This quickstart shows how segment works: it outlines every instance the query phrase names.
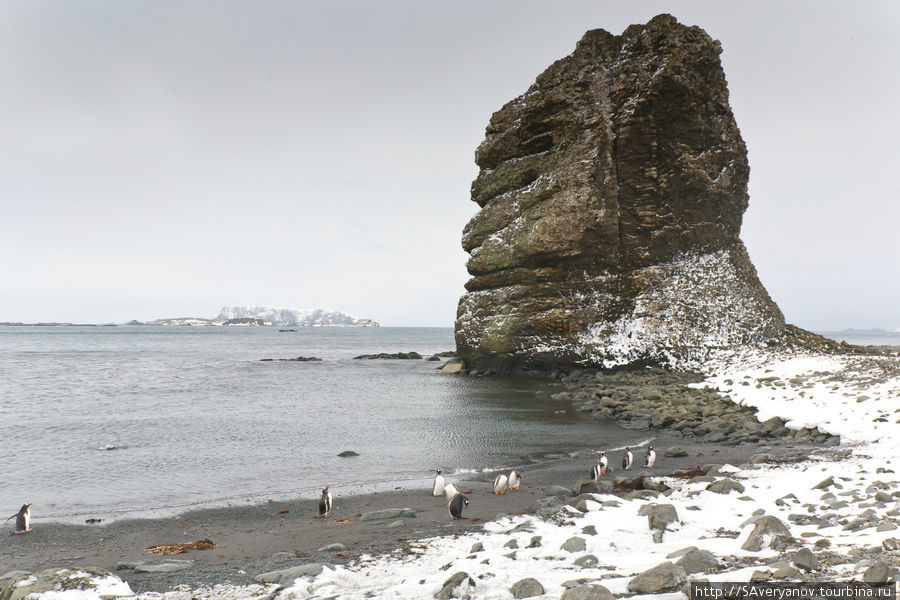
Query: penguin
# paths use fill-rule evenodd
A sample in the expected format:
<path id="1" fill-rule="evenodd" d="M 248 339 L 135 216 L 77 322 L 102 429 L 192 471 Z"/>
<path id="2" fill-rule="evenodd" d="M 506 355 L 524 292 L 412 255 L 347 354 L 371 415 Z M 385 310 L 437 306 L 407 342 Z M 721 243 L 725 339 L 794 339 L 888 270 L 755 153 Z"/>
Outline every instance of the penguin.
<path id="1" fill-rule="evenodd" d="M 433 483 L 432 494 L 434 496 L 439 496 L 444 495 L 445 480 L 441 472 L 441 470 L 437 470 Z"/>
<path id="2" fill-rule="evenodd" d="M 329 489 L 331 485 L 326 485 L 323 489 L 318 505 L 319 509 L 319 515 L 322 517 L 328 517 L 332 507 L 332 496 Z"/>
<path id="3" fill-rule="evenodd" d="M 592 466 L 591 473 L 591 479 L 594 483 L 598 482 L 600 477 L 602 474 L 602 465 L 599 458 L 596 463 Z"/>
<path id="4" fill-rule="evenodd" d="M 506 475 L 501 473 L 495 479 L 493 483 L 493 489 L 495 495 L 500 495 L 504 494 L 508 487 L 508 479 Z"/>
<path id="5" fill-rule="evenodd" d="M 609 461 L 605 454 L 605 452 L 601 451 L 598 461 L 601 467 L 600 471 L 600 475 L 604 475 L 607 474 Z"/>
<path id="6" fill-rule="evenodd" d="M 455 493 L 449 501 L 448 504 L 448 509 L 452 519 L 465 519 L 462 515 L 464 508 L 468 508 L 469 501 L 463 494 Z"/>
<path id="7" fill-rule="evenodd" d="M 520 474 L 515 470 L 510 472 L 508 479 L 508 485 L 510 490 L 518 490 L 520 486 L 521 478 Z"/>
<path id="8" fill-rule="evenodd" d="M 452 497 L 458 493 L 458 491 L 455 486 L 451 483 L 447 483 L 444 488 L 445 496 L 448 502 L 452 499 Z"/>
<path id="9" fill-rule="evenodd" d="M 645 459 L 644 468 L 651 468 L 654 466 L 656 458 L 656 453 L 651 445 L 650 447 L 649 445 Z"/>
<path id="10" fill-rule="evenodd" d="M 623 454 L 622 462 L 622 466 L 623 470 L 630 470 L 633 462 L 633 455 L 630 448 L 626 447 Z"/>
<path id="11" fill-rule="evenodd" d="M 23 534 L 31 531 L 30 522 L 30 511 L 31 503 L 25 503 L 17 513 L 9 517 L 7 521 L 15 517 L 16 519 L 15 530 L 15 534 Z"/>

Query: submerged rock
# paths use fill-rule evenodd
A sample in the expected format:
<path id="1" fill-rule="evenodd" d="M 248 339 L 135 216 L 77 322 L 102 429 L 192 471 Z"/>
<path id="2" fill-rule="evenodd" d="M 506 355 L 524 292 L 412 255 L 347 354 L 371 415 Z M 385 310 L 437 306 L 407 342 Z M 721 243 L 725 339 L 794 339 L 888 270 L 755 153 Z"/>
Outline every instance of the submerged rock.
<path id="1" fill-rule="evenodd" d="M 457 351 L 471 365 L 625 364 L 644 361 L 663 364 L 704 358 L 710 347 L 730 347 L 780 338 L 785 330 L 784 317 L 761 284 L 738 235 L 748 202 L 748 165 L 745 145 L 729 106 L 727 85 L 719 59 L 722 47 L 700 28 L 681 25 L 671 15 L 659 15 L 645 25 L 631 25 L 619 37 L 601 29 L 586 32 L 572 53 L 551 65 L 524 94 L 508 103 L 492 116 L 475 157 L 480 171 L 471 188 L 472 198 L 481 208 L 464 229 L 463 242 L 471 277 L 458 307 L 456 326 Z"/>

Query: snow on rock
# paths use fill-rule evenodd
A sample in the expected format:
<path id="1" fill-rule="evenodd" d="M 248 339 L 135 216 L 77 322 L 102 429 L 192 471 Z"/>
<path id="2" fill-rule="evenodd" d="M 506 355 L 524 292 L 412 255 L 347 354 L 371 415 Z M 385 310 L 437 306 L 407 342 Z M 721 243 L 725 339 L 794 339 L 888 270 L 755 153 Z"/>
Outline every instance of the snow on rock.
<path id="1" fill-rule="evenodd" d="M 310 309 L 284 308 L 254 305 L 242 305 L 240 306 L 224 306 L 212 320 L 220 322 L 244 319 L 252 319 L 283 326 L 291 325 L 308 326 L 339 325 L 376 325 L 370 319 L 361 319 L 340 311 L 324 309 Z"/>

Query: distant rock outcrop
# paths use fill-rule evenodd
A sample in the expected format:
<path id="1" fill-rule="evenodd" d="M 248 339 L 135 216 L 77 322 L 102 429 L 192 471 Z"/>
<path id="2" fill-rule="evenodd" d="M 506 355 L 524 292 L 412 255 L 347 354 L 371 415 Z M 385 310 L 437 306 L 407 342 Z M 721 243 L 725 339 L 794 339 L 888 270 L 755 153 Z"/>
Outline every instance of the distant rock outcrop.
<path id="1" fill-rule="evenodd" d="M 702 359 L 712 349 L 764 342 L 783 335 L 784 317 L 759 281 L 738 233 L 748 202 L 748 166 L 746 149 L 729 106 L 727 84 L 718 58 L 722 48 L 700 28 L 681 25 L 670 15 L 659 15 L 645 25 L 632 25 L 618 37 L 600 29 L 587 32 L 571 54 L 551 65 L 526 92 L 493 114 L 475 158 L 481 172 L 472 184 L 472 198 L 481 208 L 464 229 L 462 246 L 470 255 L 467 265 L 471 277 L 459 305 L 456 326 L 457 351 L 471 364 L 591 364 L 608 366 L 639 362 L 670 364 Z"/>

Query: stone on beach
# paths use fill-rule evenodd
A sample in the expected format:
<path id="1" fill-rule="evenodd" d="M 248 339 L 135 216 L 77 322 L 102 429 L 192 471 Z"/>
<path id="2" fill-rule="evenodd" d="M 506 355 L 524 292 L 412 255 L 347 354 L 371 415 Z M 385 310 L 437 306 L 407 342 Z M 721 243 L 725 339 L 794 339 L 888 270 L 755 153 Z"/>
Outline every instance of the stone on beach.
<path id="1" fill-rule="evenodd" d="M 717 569 L 719 565 L 718 559 L 710 552 L 706 550 L 693 549 L 684 554 L 675 564 L 681 566 L 688 575 L 695 573 L 701 572 L 705 573 Z"/>
<path id="2" fill-rule="evenodd" d="M 452 598 L 457 598 L 464 599 L 470 597 L 470 593 L 476 585 L 475 582 L 468 573 L 461 571 L 456 573 L 446 580 L 441 589 L 435 596 L 438 600 L 448 600 Z"/>
<path id="3" fill-rule="evenodd" d="M 253 577 L 253 581 L 259 583 L 272 583 L 277 584 L 282 587 L 289 587 L 298 577 L 316 577 L 326 568 L 334 571 L 334 566 L 326 563 L 311 563 L 295 567 L 263 573 Z"/>
<path id="4" fill-rule="evenodd" d="M 359 520 L 362 521 L 367 521 L 393 519 L 400 518 L 415 518 L 416 514 L 415 510 L 408 508 L 388 508 L 379 510 L 363 513 Z"/>
<path id="5" fill-rule="evenodd" d="M 543 595 L 545 591 L 544 587 L 537 579 L 529 577 L 516 582 L 511 586 L 510 591 L 513 595 L 513 597 L 519 599 Z"/>
<path id="6" fill-rule="evenodd" d="M 648 524 L 650 529 L 663 530 L 670 524 L 678 521 L 678 516 L 675 506 L 671 504 L 651 504 L 646 511 L 648 519 Z"/>
<path id="7" fill-rule="evenodd" d="M 582 552 L 586 550 L 586 543 L 584 538 L 573 536 L 567 540 L 561 545 L 560 549 L 571 553 Z"/>
<path id="8" fill-rule="evenodd" d="M 587 584 L 574 587 L 567 590 L 561 596 L 560 600 L 614 600 L 615 596 L 604 586 L 595 584 Z"/>
<path id="9" fill-rule="evenodd" d="M 771 515 L 765 515 L 755 522 L 753 531 L 741 547 L 743 550 L 755 552 L 761 551 L 764 547 L 768 547 L 779 538 L 785 537 L 790 538 L 791 534 L 789 528 L 780 520 L 776 517 Z"/>
<path id="10" fill-rule="evenodd" d="M 184 560 L 171 559 L 161 562 L 148 561 L 126 562 L 121 562 L 116 565 L 116 570 L 133 570 L 139 573 L 173 573 L 189 569 L 192 566 L 193 562 L 189 560 Z"/>
<path id="11" fill-rule="evenodd" d="M 676 565 L 669 560 L 641 573 L 633 578 L 628 584 L 627 588 L 629 592 L 640 594 L 653 594 L 678 590 L 682 584 L 686 581 L 687 575 L 683 567 Z"/>
<path id="12" fill-rule="evenodd" d="M 22 575 L 11 578 L 0 591 L 0 600 L 23 600 L 31 594 L 42 594 L 48 592 L 62 593 L 73 592 L 70 596 L 77 598 L 101 597 L 105 600 L 121 597 L 133 597 L 134 593 L 128 584 L 115 575 L 103 569 L 85 568 L 75 569 L 49 569 L 40 571 L 30 575 Z"/>
<path id="13" fill-rule="evenodd" d="M 724 479 L 719 479 L 709 484 L 706 488 L 707 491 L 722 494 L 729 494 L 732 490 L 742 494 L 745 490 L 745 487 L 738 482 L 728 478 L 722 478 Z"/>

